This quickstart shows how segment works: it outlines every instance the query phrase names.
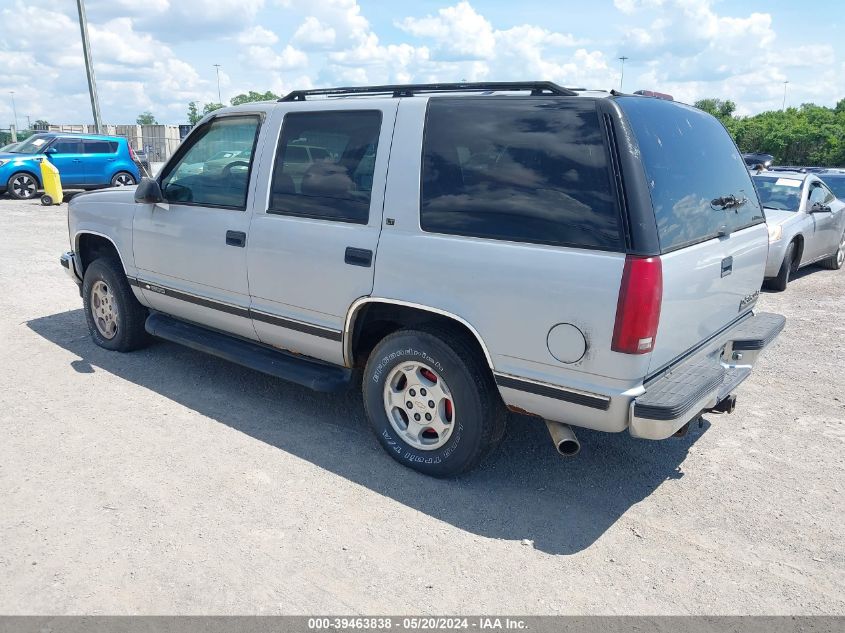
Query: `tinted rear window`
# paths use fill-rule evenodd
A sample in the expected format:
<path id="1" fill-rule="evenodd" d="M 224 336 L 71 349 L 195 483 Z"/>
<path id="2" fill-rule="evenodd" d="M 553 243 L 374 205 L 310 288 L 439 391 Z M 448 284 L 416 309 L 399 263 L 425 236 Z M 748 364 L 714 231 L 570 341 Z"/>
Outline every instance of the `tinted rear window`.
<path id="1" fill-rule="evenodd" d="M 617 209 L 612 191 L 603 131 L 593 101 L 584 99 L 488 98 L 436 98 L 429 101 L 424 141 L 421 204 L 421 225 L 424 231 L 524 242 L 614 250 L 623 248 Z"/>
<path id="2" fill-rule="evenodd" d="M 648 182 L 658 230 L 661 249 L 665 252 L 716 237 L 722 228 L 732 232 L 764 221 L 764 216 L 746 166 L 733 141 L 720 122 L 713 117 L 695 108 L 665 101 L 638 97 L 621 97 L 616 100 L 627 117 L 636 136 Z M 730 195 L 746 202 L 739 207 L 723 210 L 711 201 Z"/>

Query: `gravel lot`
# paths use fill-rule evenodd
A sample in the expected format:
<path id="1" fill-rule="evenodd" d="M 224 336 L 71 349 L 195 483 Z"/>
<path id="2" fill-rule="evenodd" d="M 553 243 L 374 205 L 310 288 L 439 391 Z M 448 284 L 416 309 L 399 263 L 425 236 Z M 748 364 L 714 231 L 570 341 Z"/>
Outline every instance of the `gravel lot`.
<path id="1" fill-rule="evenodd" d="M 0 614 L 307 614 L 314 613 L 469 614 L 845 614 L 845 550 L 842 533 L 845 499 L 845 351 L 845 273 L 807 268 L 784 294 L 764 294 L 759 307 L 787 315 L 787 328 L 740 391 L 735 415 L 710 417 L 686 437 L 657 443 L 579 430 L 583 453 L 572 461 L 557 457 L 541 421 L 513 417 L 503 446 L 483 469 L 458 480 L 436 481 L 399 467 L 381 450 L 367 428 L 359 393 L 327 397 L 165 342 L 128 355 L 105 352 L 90 341 L 76 289 L 57 262 L 67 247 L 66 208 L 0 199 L 0 346 Z"/>

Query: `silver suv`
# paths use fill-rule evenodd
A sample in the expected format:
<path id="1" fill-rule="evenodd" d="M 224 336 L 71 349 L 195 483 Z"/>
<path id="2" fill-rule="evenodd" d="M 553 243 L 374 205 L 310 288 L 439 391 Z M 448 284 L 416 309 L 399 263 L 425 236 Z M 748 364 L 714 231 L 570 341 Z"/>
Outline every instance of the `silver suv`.
<path id="1" fill-rule="evenodd" d="M 398 462 L 433 476 L 451 476 L 475 467 L 503 436 L 508 409 L 545 418 L 559 452 L 572 455 L 580 449 L 571 425 L 659 440 L 683 432 L 703 411 L 732 412 L 736 390 L 759 355 L 784 327 L 783 316 L 753 312 L 763 277 L 769 243 L 764 215 L 742 157 L 718 120 L 692 107 L 649 97 L 569 90 L 548 82 L 395 86 L 297 91 L 278 101 L 217 110 L 200 122 L 155 180 L 146 179 L 134 190 L 109 190 L 76 196 L 69 205 L 70 251 L 60 261 L 80 287 L 91 336 L 103 348 L 126 352 L 143 345 L 152 334 L 321 391 L 345 389 L 360 369 L 365 408 L 379 442 Z M 250 147 L 249 157 L 208 171 L 202 165 L 227 147 Z M 324 150 L 302 170 L 301 146 Z"/>

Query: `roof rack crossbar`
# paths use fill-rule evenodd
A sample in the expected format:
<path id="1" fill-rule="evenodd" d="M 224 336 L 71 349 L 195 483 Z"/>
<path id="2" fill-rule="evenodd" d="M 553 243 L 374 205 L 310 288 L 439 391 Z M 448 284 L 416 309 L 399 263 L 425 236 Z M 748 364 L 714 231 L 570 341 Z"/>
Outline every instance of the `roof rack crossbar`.
<path id="1" fill-rule="evenodd" d="M 530 91 L 532 96 L 577 96 L 577 92 L 549 81 L 535 81 L 533 82 L 473 82 L 451 83 L 409 84 L 352 87 L 342 87 L 327 89 L 297 90 L 291 92 L 279 99 L 280 102 L 303 101 L 312 96 L 335 96 L 388 94 L 395 98 L 412 96 L 421 93 L 468 92 L 514 91 Z"/>

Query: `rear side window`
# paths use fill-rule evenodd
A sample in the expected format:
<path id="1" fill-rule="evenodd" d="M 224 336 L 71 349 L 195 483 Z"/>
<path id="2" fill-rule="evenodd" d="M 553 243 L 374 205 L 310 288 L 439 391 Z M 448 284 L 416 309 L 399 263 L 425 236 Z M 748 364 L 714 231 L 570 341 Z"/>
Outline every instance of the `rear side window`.
<path id="1" fill-rule="evenodd" d="M 94 140 L 83 140 L 83 150 L 85 154 L 108 154 L 113 153 L 116 149 L 117 144 L 106 141 Z"/>
<path id="2" fill-rule="evenodd" d="M 667 101 L 638 97 L 621 97 L 616 100 L 627 117 L 635 134 L 649 186 L 662 252 L 670 251 L 718 236 L 721 231 L 732 232 L 764 221 L 764 216 L 747 168 L 732 139 L 719 121 L 698 109 Z M 712 201 L 731 195 L 746 202 L 739 207 L 723 209 Z"/>
<path id="3" fill-rule="evenodd" d="M 364 224 L 368 223 L 374 165 L 374 161 L 367 161 L 368 150 L 376 151 L 381 127 L 382 114 L 379 110 L 291 113 L 286 115 L 277 151 L 271 191 L 269 213 Z"/>
<path id="4" fill-rule="evenodd" d="M 421 209 L 421 225 L 424 231 L 524 242 L 622 251 L 623 245 L 617 208 L 612 191 L 604 136 L 593 101 L 573 99 L 544 100 L 535 98 L 436 98 L 429 101 L 423 150 Z"/>

